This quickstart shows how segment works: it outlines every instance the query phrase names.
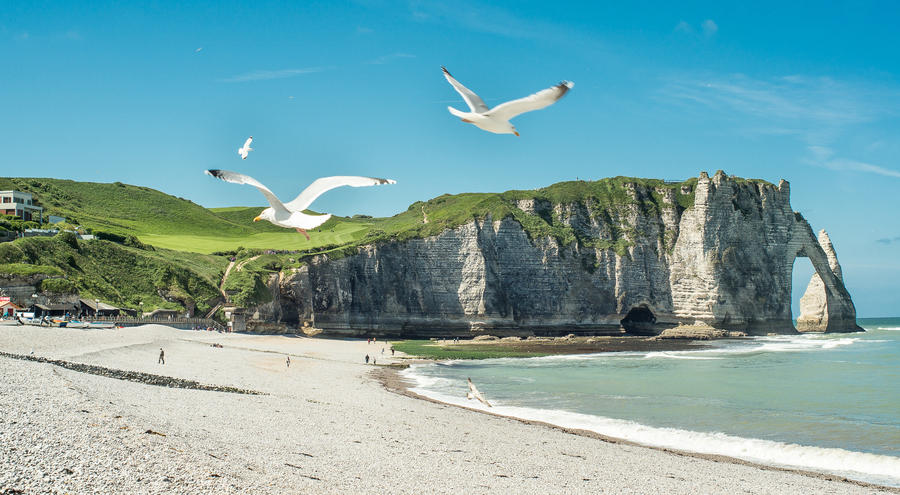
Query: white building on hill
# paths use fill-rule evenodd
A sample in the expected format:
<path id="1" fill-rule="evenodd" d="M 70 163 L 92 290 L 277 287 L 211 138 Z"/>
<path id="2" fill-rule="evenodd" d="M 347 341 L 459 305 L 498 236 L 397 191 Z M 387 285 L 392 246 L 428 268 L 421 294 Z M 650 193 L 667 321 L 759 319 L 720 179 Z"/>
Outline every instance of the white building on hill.
<path id="1" fill-rule="evenodd" d="M 40 223 L 42 222 L 42 215 L 43 207 L 33 205 L 33 198 L 31 193 L 10 190 L 5 191 L 0 191 L 0 214 L 14 216 L 18 217 L 26 221 L 34 221 Z"/>

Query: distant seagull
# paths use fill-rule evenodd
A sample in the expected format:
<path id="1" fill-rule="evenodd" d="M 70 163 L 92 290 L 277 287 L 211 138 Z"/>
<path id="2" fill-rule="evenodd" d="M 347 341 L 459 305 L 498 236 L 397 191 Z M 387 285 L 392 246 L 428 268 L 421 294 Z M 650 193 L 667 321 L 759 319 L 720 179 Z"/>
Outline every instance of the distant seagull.
<path id="1" fill-rule="evenodd" d="M 467 394 L 467 399 L 471 400 L 473 398 L 478 400 L 489 407 L 493 407 L 486 399 L 483 395 L 476 387 L 473 383 L 470 378 L 467 378 L 469 390 Z"/>
<path id="2" fill-rule="evenodd" d="M 209 175 L 231 183 L 251 185 L 257 188 L 264 195 L 271 206 L 263 210 L 253 221 L 266 220 L 278 226 L 295 229 L 302 234 L 309 240 L 310 238 L 306 231 L 321 225 L 331 218 L 332 214 L 310 215 L 303 213 L 320 195 L 332 189 L 342 186 L 361 187 L 385 184 L 395 184 L 396 180 L 355 176 L 337 176 L 320 178 L 316 180 L 305 189 L 291 202 L 283 203 L 265 186 L 253 178 L 249 176 L 230 171 L 213 169 L 204 171 Z"/>
<path id="3" fill-rule="evenodd" d="M 196 53 L 198 53 L 202 51 L 203 49 L 203 47 L 199 47 L 193 51 Z"/>
<path id="4" fill-rule="evenodd" d="M 571 82 L 564 81 L 552 87 L 523 98 L 505 102 L 490 110 L 480 97 L 453 78 L 446 68 L 441 68 L 447 80 L 463 98 L 470 109 L 470 112 L 464 112 L 448 106 L 450 113 L 461 118 L 463 122 L 471 123 L 480 128 L 489 132 L 501 134 L 519 134 L 509 120 L 523 113 L 536 110 L 542 109 L 554 103 L 567 93 L 575 84 Z"/>
<path id="5" fill-rule="evenodd" d="M 239 148 L 238 152 L 242 158 L 242 159 L 246 159 L 250 151 L 254 151 L 250 146 L 253 140 L 251 135 L 244 143 L 243 147 Z"/>

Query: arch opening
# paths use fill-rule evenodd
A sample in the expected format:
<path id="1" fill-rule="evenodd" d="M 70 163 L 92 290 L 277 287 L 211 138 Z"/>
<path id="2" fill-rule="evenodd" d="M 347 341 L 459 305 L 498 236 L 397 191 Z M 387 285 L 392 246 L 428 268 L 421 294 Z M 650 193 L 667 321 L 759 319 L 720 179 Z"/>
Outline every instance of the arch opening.
<path id="1" fill-rule="evenodd" d="M 650 334 L 654 335 L 657 333 L 655 328 L 656 318 L 650 309 L 645 305 L 641 305 L 632 308 L 620 322 L 621 326 L 629 333 L 640 334 Z"/>
<path id="2" fill-rule="evenodd" d="M 797 321 L 803 313 L 802 309 L 801 300 L 806 294 L 816 272 L 811 260 L 807 256 L 798 255 L 794 260 L 792 264 L 790 301 L 791 319 L 794 325 L 797 326 Z"/>

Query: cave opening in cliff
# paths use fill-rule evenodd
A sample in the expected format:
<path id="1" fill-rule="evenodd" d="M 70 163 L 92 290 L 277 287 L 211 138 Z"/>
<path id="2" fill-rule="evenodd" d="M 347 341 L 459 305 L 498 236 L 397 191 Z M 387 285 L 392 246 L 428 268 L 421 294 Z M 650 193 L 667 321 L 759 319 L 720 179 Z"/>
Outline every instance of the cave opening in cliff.
<path id="1" fill-rule="evenodd" d="M 648 307 L 644 305 L 633 307 L 620 322 L 626 332 L 638 334 L 655 333 L 654 328 L 656 321 L 656 317 Z"/>

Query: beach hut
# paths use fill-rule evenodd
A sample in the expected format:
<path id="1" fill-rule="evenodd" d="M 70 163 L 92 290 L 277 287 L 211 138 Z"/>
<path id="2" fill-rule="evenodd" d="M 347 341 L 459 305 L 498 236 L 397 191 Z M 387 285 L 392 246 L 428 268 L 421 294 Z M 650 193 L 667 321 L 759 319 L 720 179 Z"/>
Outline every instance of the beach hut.
<path id="1" fill-rule="evenodd" d="M 0 302 L 0 316 L 7 317 L 15 317 L 16 315 L 24 310 L 24 308 L 13 303 L 9 300 Z"/>
<path id="2" fill-rule="evenodd" d="M 79 298 L 80 314 L 95 317 L 110 317 L 119 316 L 121 312 L 120 308 L 98 301 L 100 300 L 80 299 Z"/>
<path id="3" fill-rule="evenodd" d="M 64 317 L 68 314 L 71 315 L 76 313 L 77 309 L 74 303 L 42 304 L 34 304 L 34 309 L 35 317 L 40 318 L 45 316 L 50 317 Z"/>

